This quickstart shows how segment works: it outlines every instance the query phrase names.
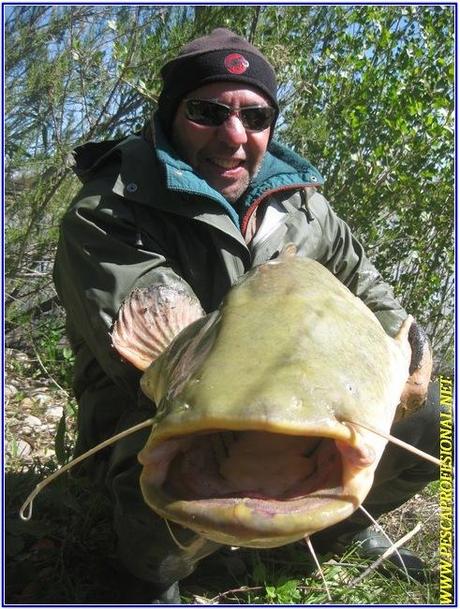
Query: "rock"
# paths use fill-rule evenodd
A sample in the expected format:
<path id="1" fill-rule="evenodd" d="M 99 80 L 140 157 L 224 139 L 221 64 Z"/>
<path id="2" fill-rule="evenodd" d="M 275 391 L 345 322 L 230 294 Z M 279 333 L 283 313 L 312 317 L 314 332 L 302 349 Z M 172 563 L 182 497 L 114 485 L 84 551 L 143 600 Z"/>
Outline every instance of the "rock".
<path id="1" fill-rule="evenodd" d="M 21 401 L 21 403 L 20 407 L 22 411 L 26 411 L 31 410 L 34 406 L 34 402 L 31 398 L 27 397 Z"/>
<path id="2" fill-rule="evenodd" d="M 39 431 L 44 432 L 49 432 L 50 430 L 50 425 L 42 423 L 39 428 Z M 51 426 L 54 427 L 54 426 L 55 425 Z"/>
<path id="3" fill-rule="evenodd" d="M 25 441 L 21 439 L 16 440 L 16 445 L 15 456 L 20 457 L 24 457 L 30 455 L 32 451 L 32 448 L 30 444 Z"/>
<path id="4" fill-rule="evenodd" d="M 18 389 L 12 384 L 6 384 L 5 387 L 5 397 L 6 399 L 10 399 L 14 397 L 18 392 Z"/>
<path id="5" fill-rule="evenodd" d="M 53 397 L 48 393 L 44 393 L 42 387 L 38 390 L 33 392 L 33 398 L 34 402 L 38 404 L 40 406 L 46 405 L 53 401 Z"/>
<path id="6" fill-rule="evenodd" d="M 29 356 L 25 353 L 18 351 L 14 349 L 6 349 L 5 356 L 6 354 L 6 359 L 7 369 L 14 370 L 14 362 L 19 362 L 23 370 L 30 369 L 31 365 L 31 360 Z"/>
<path id="7" fill-rule="evenodd" d="M 29 426 L 33 428 L 40 427 L 42 426 L 42 422 L 38 417 L 31 415 L 27 415 L 24 420 L 24 424 Z"/>
<path id="8" fill-rule="evenodd" d="M 51 406 L 46 409 L 45 416 L 48 420 L 55 421 L 57 421 L 56 422 L 60 420 L 63 414 L 63 407 L 61 406 Z"/>

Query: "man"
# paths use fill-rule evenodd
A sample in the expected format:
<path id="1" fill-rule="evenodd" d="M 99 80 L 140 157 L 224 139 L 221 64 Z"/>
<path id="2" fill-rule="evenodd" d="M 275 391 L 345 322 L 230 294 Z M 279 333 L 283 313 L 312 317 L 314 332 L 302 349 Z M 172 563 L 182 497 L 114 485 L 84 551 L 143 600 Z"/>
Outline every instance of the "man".
<path id="1" fill-rule="evenodd" d="M 336 216 L 317 188 L 323 180 L 311 164 L 272 140 L 278 109 L 275 72 L 264 56 L 246 40 L 225 29 L 216 29 L 208 36 L 194 40 L 162 68 L 163 86 L 156 115 L 141 135 L 114 142 L 85 145 L 76 150 L 76 173 L 85 184 L 64 217 L 55 268 L 56 289 L 67 312 L 68 333 L 76 356 L 74 388 L 79 405 L 77 453 L 152 415 L 152 407 L 138 392 L 139 372 L 120 359 L 111 345 L 110 331 L 122 304 L 136 290 L 162 284 L 194 292 L 206 313 L 216 309 L 229 288 L 250 268 L 277 256 L 286 243 L 295 243 L 299 254 L 319 260 L 371 308 L 388 334 L 394 336 L 407 315 L 370 262 L 344 222 Z M 174 533 L 186 550 L 175 545 L 162 520 L 146 507 L 139 492 L 137 454 L 147 439 L 147 432 L 140 432 L 91 460 L 91 474 L 103 481 L 113 499 L 120 558 L 130 572 L 146 584 L 145 595 L 160 602 L 179 602 L 177 581 L 191 573 L 199 559 L 216 550 L 219 545 L 205 541 L 186 529 L 174 526 Z M 368 502 L 374 516 L 400 505 L 436 476 L 435 468 L 389 448 Z M 412 372 L 404 402 L 424 400 L 431 363 L 428 345 L 415 325 L 411 334 Z M 434 410 L 425 408 L 422 416 L 413 415 L 401 435 L 429 451 L 436 451 L 432 434 Z M 339 534 L 366 528 L 358 517 L 319 540 L 335 540 Z M 131 597 L 130 602 L 149 600 Z"/>

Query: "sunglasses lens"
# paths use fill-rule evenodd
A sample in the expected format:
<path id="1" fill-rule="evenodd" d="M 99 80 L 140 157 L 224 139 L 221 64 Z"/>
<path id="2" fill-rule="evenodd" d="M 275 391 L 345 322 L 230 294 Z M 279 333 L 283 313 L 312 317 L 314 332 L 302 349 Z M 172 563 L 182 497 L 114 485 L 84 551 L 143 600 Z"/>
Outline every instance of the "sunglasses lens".
<path id="1" fill-rule="evenodd" d="M 267 106 L 265 107 L 241 108 L 240 113 L 242 122 L 245 128 L 252 131 L 261 131 L 267 129 L 271 124 L 274 118 L 275 112 L 272 107 Z"/>
<path id="2" fill-rule="evenodd" d="M 185 114 L 188 119 L 201 125 L 208 126 L 218 126 L 228 119 L 232 112 L 232 109 L 222 104 L 205 100 L 196 100 L 192 99 L 186 101 L 185 108 Z M 269 106 L 263 106 L 259 107 L 251 107 L 241 108 L 237 113 L 244 127 L 250 131 L 262 131 L 269 127 L 274 119 L 275 115 L 275 110 Z"/>
<path id="3" fill-rule="evenodd" d="M 203 100 L 188 100 L 186 103 L 186 117 L 190 120 L 199 124 L 207 126 L 219 126 L 227 119 L 230 114 L 230 109 L 222 105 L 216 103 Z"/>

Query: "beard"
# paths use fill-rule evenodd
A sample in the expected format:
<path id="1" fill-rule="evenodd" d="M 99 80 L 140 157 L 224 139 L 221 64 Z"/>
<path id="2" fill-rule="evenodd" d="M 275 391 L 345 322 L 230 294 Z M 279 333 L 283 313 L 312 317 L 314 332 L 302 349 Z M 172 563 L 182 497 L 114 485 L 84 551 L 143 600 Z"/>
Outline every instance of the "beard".
<path id="1" fill-rule="evenodd" d="M 264 158 L 263 157 L 254 170 L 252 174 L 247 176 L 242 180 L 239 183 L 235 184 L 235 191 L 227 194 L 220 193 L 230 204 L 234 205 L 239 202 L 242 197 L 243 197 L 255 180 L 260 171 Z"/>

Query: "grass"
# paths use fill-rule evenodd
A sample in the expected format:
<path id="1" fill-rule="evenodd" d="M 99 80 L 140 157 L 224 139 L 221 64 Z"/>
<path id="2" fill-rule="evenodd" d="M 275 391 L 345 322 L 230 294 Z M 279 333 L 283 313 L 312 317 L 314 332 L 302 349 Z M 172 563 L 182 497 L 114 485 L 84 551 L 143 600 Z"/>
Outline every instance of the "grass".
<path id="1" fill-rule="evenodd" d="M 368 563 L 363 562 L 358 556 L 355 548 L 350 548 L 343 556 L 337 557 L 330 555 L 322 556 L 322 569 L 331 598 L 329 602 L 325 586 L 303 544 L 298 543 L 280 549 L 267 551 L 241 550 L 235 552 L 246 567 L 246 573 L 231 577 L 231 565 L 227 575 L 213 576 L 208 572 L 212 559 L 201 565 L 196 573 L 186 581 L 183 587 L 185 599 L 189 602 L 200 602 L 208 604 L 222 603 L 259 604 L 415 604 L 436 602 L 437 594 L 436 576 L 427 584 L 421 584 L 413 580 L 409 583 L 397 576 L 385 576 L 376 570 L 358 586 L 350 586 L 351 582 L 363 572 Z M 203 595 L 203 586 L 208 591 Z"/>
<path id="2" fill-rule="evenodd" d="M 8 426 L 8 416 L 20 421 L 22 403 L 35 383 L 44 384 L 45 378 L 53 374 L 51 350 L 46 374 L 32 352 L 29 359 L 23 357 L 15 362 L 15 352 L 10 352 L 9 377 L 24 387 L 10 399 L 7 408 L 7 438 L 10 442 L 6 478 L 6 599 L 8 603 L 70 604 L 121 603 L 124 597 L 124 582 L 115 557 L 115 538 L 111 525 L 111 505 L 86 479 L 64 476 L 56 481 L 36 498 L 32 520 L 24 523 L 17 517 L 20 506 L 37 482 L 56 469 L 58 462 L 56 458 L 24 460 L 17 450 L 20 425 Z M 411 540 L 410 545 L 426 561 L 428 580 L 424 585 L 388 572 L 386 576 L 375 570 L 356 586 L 352 584 L 370 563 L 360 560 L 355 547 L 350 548 L 342 555 L 324 555 L 319 558 L 332 601 L 328 601 L 327 591 L 305 544 L 298 543 L 273 550 L 225 549 L 201 561 L 195 573 L 180 583 L 183 602 L 195 604 L 386 604 L 397 605 L 438 603 L 439 567 L 437 558 L 439 533 L 438 500 L 439 484 L 433 482 L 425 490 L 399 509 L 381 519 L 389 535 L 396 539 L 415 526 L 417 519 L 425 523 L 422 532 Z M 65 449 L 72 440 L 72 408 L 66 407 L 67 426 L 60 442 Z M 50 382 L 47 389 L 65 406 L 69 397 Z M 54 446 L 56 438 L 54 433 L 35 441 Z M 65 382 L 61 360 L 58 364 L 59 380 Z M 54 333 L 53 344 L 58 342 Z"/>

